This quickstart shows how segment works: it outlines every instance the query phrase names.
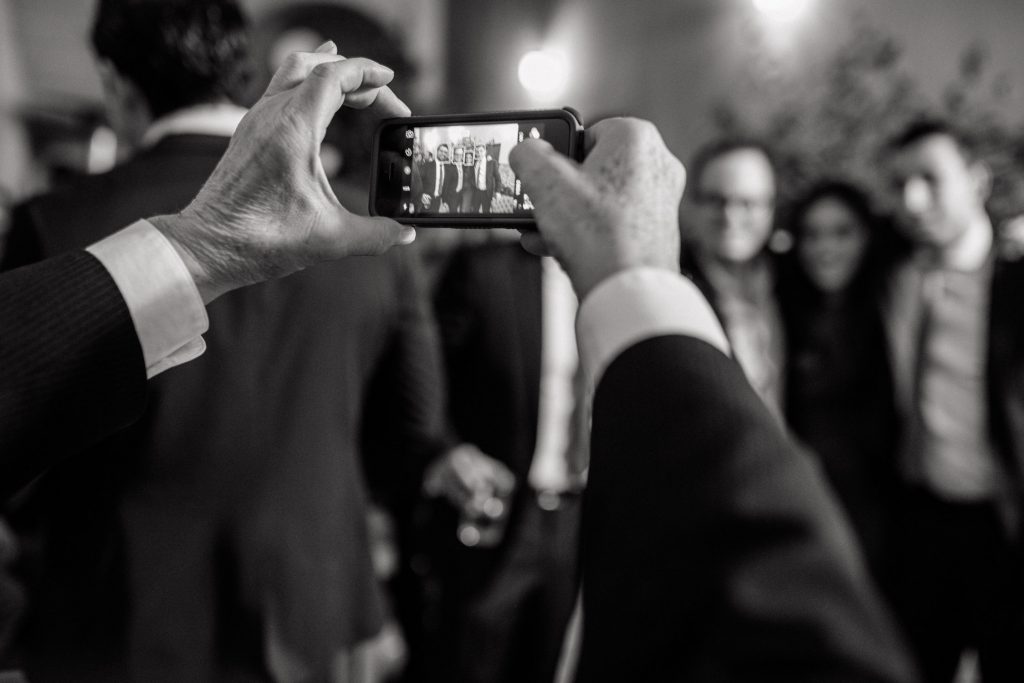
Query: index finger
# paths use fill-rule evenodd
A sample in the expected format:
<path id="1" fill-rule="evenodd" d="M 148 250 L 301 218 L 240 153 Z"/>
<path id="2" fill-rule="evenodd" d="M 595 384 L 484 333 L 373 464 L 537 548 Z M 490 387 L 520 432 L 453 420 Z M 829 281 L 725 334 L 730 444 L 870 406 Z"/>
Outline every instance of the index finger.
<path id="1" fill-rule="evenodd" d="M 411 112 L 410 108 L 387 86 L 374 88 L 364 88 L 347 95 L 344 104 L 349 107 L 360 109 L 365 109 L 379 118 L 410 116 Z"/>
<path id="2" fill-rule="evenodd" d="M 313 68 L 309 75 L 296 90 L 296 101 L 301 111 L 311 113 L 316 126 L 324 129 L 349 96 L 364 91 L 379 90 L 392 80 L 394 74 L 392 70 L 371 60 L 363 58 L 354 58 L 346 60 L 322 63 Z"/>
<path id="3" fill-rule="evenodd" d="M 315 67 L 323 63 L 335 61 L 341 61 L 346 58 L 337 54 L 335 50 L 326 50 L 326 44 L 313 53 L 296 52 L 288 55 L 274 74 L 270 83 L 261 98 L 268 98 L 295 87 L 303 82 Z"/>

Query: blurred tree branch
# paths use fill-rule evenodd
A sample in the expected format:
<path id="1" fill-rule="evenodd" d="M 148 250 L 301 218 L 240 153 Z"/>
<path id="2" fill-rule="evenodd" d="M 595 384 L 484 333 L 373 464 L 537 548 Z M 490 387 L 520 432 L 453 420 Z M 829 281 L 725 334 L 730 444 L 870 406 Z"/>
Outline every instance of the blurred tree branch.
<path id="1" fill-rule="evenodd" d="M 1010 96 L 1012 87 L 1009 75 L 994 70 L 986 44 L 970 44 L 961 55 L 958 72 L 951 78 L 938 103 L 928 101 L 905 66 L 901 45 L 883 31 L 862 21 L 849 40 L 840 47 L 819 75 L 797 81 L 773 77 L 773 70 L 750 73 L 742 98 L 720 103 L 711 111 L 714 124 L 724 134 L 752 135 L 768 141 L 776 151 L 780 174 L 780 199 L 783 206 L 818 178 L 842 176 L 862 184 L 878 196 L 886 181 L 879 171 L 879 154 L 886 141 L 912 119 L 922 116 L 942 117 L 968 132 L 993 171 L 994 185 L 989 208 L 997 226 L 1024 214 L 1024 124 L 1008 124 L 997 113 L 999 104 Z"/>

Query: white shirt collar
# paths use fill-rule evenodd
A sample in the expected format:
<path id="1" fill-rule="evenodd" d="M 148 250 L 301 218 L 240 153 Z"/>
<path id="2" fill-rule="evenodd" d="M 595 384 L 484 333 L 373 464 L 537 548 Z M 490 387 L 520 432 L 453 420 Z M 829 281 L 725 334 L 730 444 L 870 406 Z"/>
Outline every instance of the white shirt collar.
<path id="1" fill-rule="evenodd" d="M 993 228 L 990 220 L 986 214 L 982 213 L 977 220 L 973 222 L 965 233 L 942 252 L 942 259 L 945 266 L 954 270 L 968 272 L 977 271 L 986 263 L 994 242 Z"/>
<path id="2" fill-rule="evenodd" d="M 167 136 L 187 134 L 231 137 L 247 110 L 237 105 L 226 104 L 203 104 L 181 109 L 159 118 L 150 125 L 143 137 L 142 147 L 152 147 Z"/>

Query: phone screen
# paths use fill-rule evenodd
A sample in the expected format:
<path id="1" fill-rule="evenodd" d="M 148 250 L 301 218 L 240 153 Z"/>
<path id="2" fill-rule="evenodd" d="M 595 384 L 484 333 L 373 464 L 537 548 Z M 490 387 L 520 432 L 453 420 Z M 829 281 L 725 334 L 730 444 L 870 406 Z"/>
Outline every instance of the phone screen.
<path id="1" fill-rule="evenodd" d="M 431 125 L 399 124 L 386 128 L 381 135 L 378 167 L 378 191 L 375 208 L 379 214 L 407 221 L 425 218 L 449 219 L 500 218 L 532 218 L 534 206 L 509 164 L 509 154 L 518 143 L 529 138 L 551 139 L 552 135 L 568 141 L 568 124 L 553 118 L 502 122 L 460 123 Z"/>

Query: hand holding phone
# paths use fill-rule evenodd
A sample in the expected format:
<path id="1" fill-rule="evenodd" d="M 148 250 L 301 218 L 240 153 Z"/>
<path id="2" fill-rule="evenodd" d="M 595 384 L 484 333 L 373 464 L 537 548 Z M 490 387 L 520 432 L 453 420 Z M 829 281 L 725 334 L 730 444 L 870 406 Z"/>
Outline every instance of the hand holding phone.
<path id="1" fill-rule="evenodd" d="M 668 149 L 656 127 L 651 122 L 629 118 L 604 119 L 588 131 L 586 160 L 579 164 L 572 163 L 543 142 L 526 142 L 513 152 L 511 161 L 539 206 L 539 232 L 524 234 L 521 243 L 531 253 L 554 255 L 569 276 L 581 302 L 597 284 L 623 270 L 638 267 L 658 268 L 678 273 L 680 242 L 678 212 L 686 177 L 685 168 Z"/>
<path id="2" fill-rule="evenodd" d="M 417 226 L 534 228 L 533 203 L 507 161 L 513 147 L 528 139 L 544 139 L 560 152 L 573 159 L 581 159 L 583 127 L 574 111 L 563 109 L 468 115 L 405 117 L 383 121 L 377 130 L 374 147 L 369 213 Z"/>

